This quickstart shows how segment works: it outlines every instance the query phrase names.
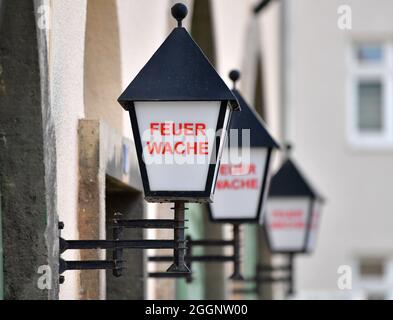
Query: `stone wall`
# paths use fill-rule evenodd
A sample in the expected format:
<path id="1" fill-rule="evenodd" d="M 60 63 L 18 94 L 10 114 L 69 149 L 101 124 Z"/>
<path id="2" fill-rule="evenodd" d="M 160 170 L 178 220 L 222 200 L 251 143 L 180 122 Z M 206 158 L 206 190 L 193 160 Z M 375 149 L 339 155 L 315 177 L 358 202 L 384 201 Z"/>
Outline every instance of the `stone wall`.
<path id="1" fill-rule="evenodd" d="M 54 138 L 54 134 L 48 102 L 48 86 L 44 76 L 46 68 L 46 46 L 37 45 L 41 39 L 41 31 L 37 32 L 35 20 L 35 9 L 33 1 L 7 1 L 5 4 L 0 35 L 0 166 L 2 202 L 2 215 L 5 299 L 40 299 L 57 298 L 58 290 L 57 262 L 58 252 L 55 240 L 57 232 L 56 196 L 55 192 L 56 170 L 54 165 L 55 147 L 47 141 Z M 52 278 L 46 268 L 47 281 L 43 281 L 50 290 L 38 288 L 39 273 L 37 269 L 41 266 L 49 266 L 52 273 Z"/>

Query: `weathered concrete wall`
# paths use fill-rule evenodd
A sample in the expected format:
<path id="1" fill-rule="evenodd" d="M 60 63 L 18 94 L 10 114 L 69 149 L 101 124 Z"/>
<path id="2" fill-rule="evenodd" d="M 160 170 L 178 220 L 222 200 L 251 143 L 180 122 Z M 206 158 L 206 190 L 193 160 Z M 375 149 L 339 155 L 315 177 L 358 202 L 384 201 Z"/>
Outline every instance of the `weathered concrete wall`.
<path id="1" fill-rule="evenodd" d="M 78 208 L 78 229 L 82 239 L 96 239 L 105 238 L 105 234 L 101 236 L 100 229 L 100 216 L 104 192 L 105 188 L 103 180 L 103 174 L 100 168 L 100 160 L 99 122 L 86 122 L 84 121 L 80 123 L 78 130 L 79 142 L 79 177 Z M 80 273 L 80 299 L 95 299 L 105 298 L 100 293 L 100 270 L 82 270 Z M 98 250 L 81 250 L 80 255 L 81 260 L 102 260 L 105 256 Z"/>
<path id="2" fill-rule="evenodd" d="M 46 69 L 45 60 L 46 52 L 38 51 L 46 48 L 38 47 L 33 1 L 6 1 L 4 17 L 0 35 L 0 166 L 2 197 L 5 299 L 45 299 L 57 297 L 57 278 L 55 262 L 57 256 L 56 247 L 52 245 L 55 237 L 56 209 L 52 197 L 56 197 L 53 187 L 55 179 L 55 169 L 53 165 L 54 148 L 44 145 L 48 137 L 53 138 L 54 134 L 50 116 L 46 81 L 42 79 Z M 39 276 L 37 268 L 48 264 L 52 268 L 53 276 L 51 284 L 52 290 L 39 289 L 37 283 Z"/>
<path id="3" fill-rule="evenodd" d="M 2 21 L 5 5 L 3 4 L 5 4 L 4 0 L 0 0 L 0 30 L 1 28 Z"/>
<path id="4" fill-rule="evenodd" d="M 57 187 L 58 211 L 60 219 L 65 222 L 65 228 L 62 232 L 62 236 L 66 239 L 78 239 L 79 233 L 77 228 L 78 180 L 78 120 L 84 117 L 84 57 L 86 9 L 86 0 L 65 0 L 57 1 L 51 1 L 50 59 L 51 101 L 56 127 L 56 138 L 55 142 L 57 151 L 56 161 L 57 165 Z M 66 282 L 60 286 L 60 299 L 79 299 L 79 285 L 78 272 L 66 272 Z M 65 259 L 79 260 L 79 250 L 71 250 L 63 255 Z"/>
<path id="5" fill-rule="evenodd" d="M 3 300 L 4 295 L 4 291 L 3 264 L 3 252 L 2 233 L 2 213 L 1 194 L 1 187 L 0 190 L 0 300 Z M 0 182 L 0 187 L 1 185 L 1 180 Z"/>
<path id="6" fill-rule="evenodd" d="M 45 28 L 37 28 L 38 53 L 40 70 L 41 102 L 43 128 L 43 145 L 45 173 L 44 177 L 45 185 L 47 216 L 47 226 L 45 236 L 48 248 L 48 263 L 51 268 L 51 286 L 52 290 L 49 291 L 49 299 L 59 299 L 59 276 L 58 272 L 59 268 L 59 245 L 58 238 L 59 234 L 58 225 L 57 196 L 57 171 L 56 160 L 57 154 L 56 145 L 52 142 L 56 140 L 55 127 L 55 121 L 50 96 L 49 59 L 49 28 L 50 24 L 49 17 L 45 15 Z M 34 0 L 36 16 L 37 22 L 40 18 L 42 23 L 42 8 L 48 8 L 48 0 Z"/>
<path id="7" fill-rule="evenodd" d="M 79 141 L 79 164 L 78 229 L 82 239 L 112 239 L 111 221 L 115 212 L 120 212 L 124 214 L 124 218 L 143 218 L 145 209 L 141 190 L 142 186 L 140 178 L 136 176 L 137 167 L 135 149 L 131 147 L 132 141 L 117 134 L 115 130 L 98 120 L 80 120 L 78 129 Z M 80 272 L 80 299 L 143 299 L 145 295 L 145 253 L 141 250 L 124 250 L 125 269 L 121 278 L 114 278 L 111 271 L 106 273 L 102 270 L 85 270 Z M 111 259 L 112 255 L 110 249 L 106 258 L 105 251 L 95 250 L 81 250 L 80 256 L 81 260 L 98 260 Z M 143 230 L 124 232 L 128 239 L 143 239 Z"/>

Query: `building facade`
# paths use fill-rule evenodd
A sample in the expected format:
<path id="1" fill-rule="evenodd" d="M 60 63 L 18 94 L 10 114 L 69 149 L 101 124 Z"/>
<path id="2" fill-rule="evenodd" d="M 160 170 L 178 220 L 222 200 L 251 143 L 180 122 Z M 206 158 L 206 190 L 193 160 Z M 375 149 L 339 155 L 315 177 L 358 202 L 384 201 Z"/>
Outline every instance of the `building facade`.
<path id="1" fill-rule="evenodd" d="M 2 241 L 3 253 L 3 290 L 5 299 L 31 298 L 72 299 L 210 298 L 230 298 L 233 290 L 226 279 L 230 274 L 230 267 L 222 264 L 195 265 L 198 276 L 192 284 L 167 279 L 157 280 L 147 278 L 148 271 L 157 271 L 165 267 L 147 262 L 147 256 L 156 252 L 131 252 L 127 254 L 127 270 L 123 278 L 117 279 L 102 271 L 66 271 L 64 284 L 58 285 L 58 236 L 68 239 L 102 239 L 111 237 L 108 227 L 114 212 L 119 211 L 131 218 L 172 217 L 168 206 L 144 203 L 128 115 L 116 102 L 118 96 L 163 41 L 175 24 L 170 15 L 170 8 L 176 1 L 85 0 L 69 1 L 1 1 L 1 123 L 3 142 L 1 148 Z M 262 81 L 255 87 L 256 78 L 262 78 L 262 41 L 268 41 L 275 46 L 279 45 L 276 37 L 261 26 L 280 11 L 275 8 L 264 18 L 252 12 L 257 1 L 234 1 L 229 8 L 225 1 L 185 1 L 190 10 L 185 25 L 225 80 L 231 69 L 244 69 L 241 86 L 251 102 L 258 96 L 260 112 L 266 115 L 276 132 L 280 130 L 276 115 L 279 104 L 279 92 L 273 80 L 261 98 Z M 203 206 L 191 205 L 189 216 L 192 236 L 196 238 L 208 237 L 213 234 L 220 238 L 230 236 L 229 228 L 210 224 Z M 255 271 L 250 261 L 256 261 L 258 230 L 253 227 L 245 227 L 244 242 L 250 244 L 244 252 L 245 272 L 251 274 Z M 105 252 L 75 250 L 62 254 L 64 260 L 105 259 Z M 139 237 L 164 237 L 164 233 L 150 231 L 129 235 Z M 277 63 L 269 63 L 263 72 L 276 75 Z M 50 284 L 38 285 L 50 269 Z M 269 31 L 277 32 L 278 24 L 275 20 Z M 58 231 L 58 221 L 64 222 L 64 229 Z"/>
<path id="2" fill-rule="evenodd" d="M 59 234 L 66 239 L 111 239 L 110 221 L 117 211 L 130 218 L 172 218 L 170 205 L 148 204 L 143 199 L 143 193 L 128 114 L 118 105 L 117 98 L 161 44 L 176 24 L 169 12 L 175 0 L 0 0 L 0 234 L 0 297 L 7 299 L 257 299 L 284 298 L 285 284 L 266 285 L 257 293 L 234 294 L 233 290 L 240 286 L 227 280 L 232 270 L 229 264 L 194 264 L 194 281 L 148 278 L 149 272 L 166 270 L 167 264 L 147 262 L 149 256 L 169 252 L 155 250 L 126 252 L 126 269 L 120 279 L 104 271 L 66 271 L 63 285 L 58 282 Z M 389 200 L 391 169 L 389 165 L 393 140 L 393 46 L 392 42 L 393 24 L 389 16 L 393 6 L 391 0 L 379 0 L 377 5 L 371 0 L 273 0 L 264 6 L 260 0 L 186 0 L 189 12 L 184 24 L 224 80 L 231 86 L 228 74 L 233 68 L 242 71 L 238 89 L 263 118 L 278 141 L 294 143 L 293 157 L 326 198 L 316 252 L 312 256 L 296 257 L 295 272 L 297 298 L 389 298 L 392 274 L 390 235 L 391 207 Z M 285 263 L 286 256 L 271 257 L 260 226 L 248 225 L 242 228 L 242 266 L 245 277 L 255 276 L 256 263 Z M 191 204 L 188 213 L 189 234 L 195 239 L 231 237 L 231 227 L 210 223 L 204 205 Z M 69 260 L 105 259 L 105 251 L 75 251 L 65 252 L 62 257 Z M 126 234 L 130 238 L 167 238 L 171 233 L 150 230 Z M 350 270 L 352 274 L 352 290 L 339 288 L 340 270 Z M 219 254 L 227 251 L 198 249 L 195 253 Z M 64 229 L 59 230 L 58 221 L 64 222 Z M 275 160 L 275 169 L 280 163 L 279 155 Z M 252 289 L 252 283 L 240 287 Z"/>
<path id="3" fill-rule="evenodd" d="M 393 3 L 387 0 L 376 3 L 368 0 L 338 1 L 325 1 L 301 0 L 297 1 L 285 1 L 284 53 L 283 68 L 285 82 L 283 94 L 288 139 L 295 144 L 294 156 L 326 197 L 317 248 L 314 256 L 298 258 L 297 273 L 299 290 L 303 291 L 303 297 L 391 298 L 391 234 L 389 230 L 392 223 L 390 196 L 392 171 L 390 164 L 392 157 L 391 131 L 392 121 L 392 57 L 391 44 L 393 32 L 393 24 L 388 14 L 393 11 Z M 338 285 L 346 265 L 352 269 L 352 290 L 341 290 Z"/>

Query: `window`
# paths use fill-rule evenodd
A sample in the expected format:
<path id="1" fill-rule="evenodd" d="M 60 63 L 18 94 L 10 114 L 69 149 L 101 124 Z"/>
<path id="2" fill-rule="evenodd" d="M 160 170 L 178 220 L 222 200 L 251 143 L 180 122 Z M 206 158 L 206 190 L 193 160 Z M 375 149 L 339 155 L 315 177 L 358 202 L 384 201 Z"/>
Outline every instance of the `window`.
<path id="1" fill-rule="evenodd" d="M 392 291 L 393 259 L 389 256 L 383 257 L 383 256 L 363 256 L 356 259 L 353 283 L 355 291 L 361 292 L 364 297 L 369 300 L 375 300 L 392 299 Z"/>
<path id="2" fill-rule="evenodd" d="M 364 278 L 374 277 L 381 278 L 385 275 L 384 274 L 385 263 L 383 258 L 361 258 L 359 264 L 359 269 L 361 277 Z"/>
<path id="3" fill-rule="evenodd" d="M 363 132 L 379 132 L 383 130 L 383 85 L 380 80 L 360 80 L 357 85 L 358 114 L 358 121 L 357 125 L 359 130 Z"/>
<path id="4" fill-rule="evenodd" d="M 393 43 L 356 43 L 351 46 L 350 55 L 349 68 L 349 114 L 348 118 L 349 138 L 351 144 L 355 146 L 364 147 L 393 147 Z"/>
<path id="5" fill-rule="evenodd" d="M 382 48 L 383 47 L 378 44 L 358 44 L 356 46 L 357 60 L 361 63 L 380 63 L 383 59 L 383 52 Z"/>

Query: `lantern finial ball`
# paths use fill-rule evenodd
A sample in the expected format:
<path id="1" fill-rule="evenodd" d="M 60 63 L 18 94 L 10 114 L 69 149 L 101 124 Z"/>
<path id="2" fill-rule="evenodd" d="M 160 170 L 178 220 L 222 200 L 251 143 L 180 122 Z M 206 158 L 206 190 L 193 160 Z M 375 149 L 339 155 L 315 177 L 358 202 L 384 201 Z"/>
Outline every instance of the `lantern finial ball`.
<path id="1" fill-rule="evenodd" d="M 181 3 L 176 3 L 171 9 L 172 16 L 176 19 L 178 23 L 178 27 L 182 27 L 182 20 L 187 16 L 188 12 L 187 6 Z"/>
<path id="2" fill-rule="evenodd" d="M 229 77 L 233 82 L 234 88 L 236 84 L 236 82 L 240 77 L 240 72 L 237 70 L 232 70 L 231 72 L 230 70 Z"/>

